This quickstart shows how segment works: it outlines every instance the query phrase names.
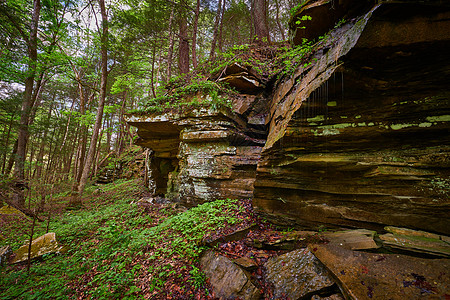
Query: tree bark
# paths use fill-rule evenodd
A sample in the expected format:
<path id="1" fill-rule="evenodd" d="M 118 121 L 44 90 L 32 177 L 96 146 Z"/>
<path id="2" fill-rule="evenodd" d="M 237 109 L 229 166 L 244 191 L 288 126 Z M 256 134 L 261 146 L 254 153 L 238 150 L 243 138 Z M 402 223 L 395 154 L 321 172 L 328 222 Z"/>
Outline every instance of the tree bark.
<path id="1" fill-rule="evenodd" d="M 282 37 L 283 42 L 284 41 L 286 40 L 285 35 L 284 28 L 283 28 L 279 19 L 279 0 L 275 0 L 276 12 L 276 22 L 277 24 Z"/>
<path id="2" fill-rule="evenodd" d="M 251 15 L 252 13 L 253 25 L 254 29 L 257 40 L 258 43 L 263 44 L 271 41 L 270 40 L 269 31 L 267 21 L 267 5 L 266 0 L 252 0 Z"/>
<path id="3" fill-rule="evenodd" d="M 179 61 L 178 65 L 180 74 L 187 74 L 189 71 L 189 49 L 188 32 L 186 14 L 186 10 L 184 1 L 181 2 L 180 7 L 181 12 L 179 22 Z"/>
<path id="4" fill-rule="evenodd" d="M 195 12 L 194 22 L 193 26 L 192 41 L 192 60 L 194 70 L 196 67 L 197 69 L 197 57 L 196 52 L 197 40 L 198 22 L 200 11 L 200 0 L 197 0 L 197 2 Z"/>
<path id="5" fill-rule="evenodd" d="M 26 156 L 26 150 L 29 134 L 29 118 L 32 106 L 34 79 L 36 74 L 37 62 L 37 34 L 41 5 L 40 0 L 33 0 L 33 9 L 30 27 L 30 34 L 27 45 L 27 52 L 29 61 L 28 66 L 28 74 L 25 83 L 25 88 L 21 110 L 21 116 L 18 135 L 17 154 L 16 152 L 14 174 L 16 181 L 17 190 L 16 199 L 18 205 L 23 207 L 25 203 L 24 192 L 25 182 L 24 167 Z"/>
<path id="6" fill-rule="evenodd" d="M 222 36 L 223 28 L 223 22 L 224 14 L 225 10 L 226 0 L 223 0 L 222 9 L 221 13 L 219 29 L 218 38 L 218 48 L 221 53 L 223 50 L 223 40 Z"/>
<path id="7" fill-rule="evenodd" d="M 215 19 L 214 27 L 213 38 L 211 44 L 210 56 L 210 60 L 213 60 L 215 57 L 216 45 L 218 36 L 218 32 L 220 19 L 221 14 L 222 0 L 219 0 L 217 11 Z"/>
<path id="8" fill-rule="evenodd" d="M 2 168 L 2 174 L 6 174 L 5 171 L 6 164 L 7 158 L 7 152 L 9 144 L 10 136 L 13 123 L 15 114 L 15 111 L 11 116 L 10 122 L 9 123 L 8 130 L 6 136 L 6 140 L 4 144 L 5 146 L 5 151 L 3 155 Z M 9 172 L 8 173 L 9 175 Z"/>
<path id="9" fill-rule="evenodd" d="M 98 0 L 100 8 L 102 20 L 101 49 L 101 79 L 99 99 L 97 113 L 87 157 L 84 165 L 82 175 L 78 187 L 78 195 L 75 197 L 71 197 L 70 206 L 77 206 L 81 204 L 81 197 L 88 180 L 91 169 L 94 159 L 100 127 L 101 127 L 102 123 L 103 112 L 105 104 L 107 83 L 108 76 L 107 63 L 108 57 L 107 53 L 108 45 L 108 22 L 106 9 L 104 0 Z"/>
<path id="10" fill-rule="evenodd" d="M 172 74 L 171 73 L 172 64 L 173 58 L 174 38 L 174 36 L 172 30 L 173 21 L 174 15 L 174 7 L 172 6 L 169 22 L 169 46 L 167 60 L 167 80 L 170 80 Z"/>

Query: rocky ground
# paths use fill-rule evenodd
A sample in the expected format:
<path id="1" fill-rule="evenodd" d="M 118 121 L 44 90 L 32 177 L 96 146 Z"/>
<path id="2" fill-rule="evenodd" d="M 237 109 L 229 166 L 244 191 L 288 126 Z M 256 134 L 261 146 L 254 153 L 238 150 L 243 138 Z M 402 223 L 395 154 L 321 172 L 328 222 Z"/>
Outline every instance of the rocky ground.
<path id="1" fill-rule="evenodd" d="M 42 296 L 60 299 L 108 298 L 185 299 L 391 299 L 448 299 L 450 294 L 448 273 L 450 250 L 448 237 L 408 229 L 388 228 L 384 234 L 362 229 L 332 231 L 325 228 L 319 232 L 294 230 L 290 228 L 278 228 L 255 215 L 250 200 L 243 200 L 228 206 L 224 200 L 218 204 L 206 204 L 190 210 L 161 198 L 151 198 L 139 191 L 141 187 L 132 180 L 93 188 L 85 202 L 85 209 L 70 213 L 62 209 L 63 199 L 54 208 L 54 224 L 50 222 L 50 229 L 58 232 L 50 241 L 60 254 L 40 253 L 32 263 L 30 274 L 26 273 L 26 263 L 18 263 L 1 268 L 0 296 L 4 299 L 25 298 Z M 17 254 L 18 237 L 24 239 L 27 220 L 16 212 L 3 208 L 0 215 L 2 222 L 2 245 L 10 243 Z M 9 252 L 9 262 L 17 261 L 18 254 L 13 255 L 4 246 L 2 262 L 6 261 Z M 68 251 L 60 251 L 62 246 L 69 247 Z M 42 224 L 36 228 L 39 234 Z"/>

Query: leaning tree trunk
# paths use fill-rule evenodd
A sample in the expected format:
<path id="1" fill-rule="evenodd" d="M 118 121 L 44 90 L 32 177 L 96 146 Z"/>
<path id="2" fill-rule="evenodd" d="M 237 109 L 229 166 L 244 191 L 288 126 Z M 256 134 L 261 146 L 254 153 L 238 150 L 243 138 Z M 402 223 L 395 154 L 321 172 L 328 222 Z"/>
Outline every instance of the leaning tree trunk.
<path id="1" fill-rule="evenodd" d="M 99 99 L 98 108 L 97 113 L 87 157 L 84 165 L 83 170 L 78 187 L 78 194 L 76 197 L 72 197 L 68 206 L 79 206 L 81 203 L 81 197 L 88 180 L 92 165 L 94 160 L 99 133 L 102 122 L 103 113 L 105 104 L 108 72 L 107 67 L 108 54 L 107 56 L 108 30 L 108 23 L 106 9 L 104 0 L 98 0 L 100 8 L 102 20 L 101 50 L 101 58 L 102 62 L 101 69 L 101 79 Z"/>

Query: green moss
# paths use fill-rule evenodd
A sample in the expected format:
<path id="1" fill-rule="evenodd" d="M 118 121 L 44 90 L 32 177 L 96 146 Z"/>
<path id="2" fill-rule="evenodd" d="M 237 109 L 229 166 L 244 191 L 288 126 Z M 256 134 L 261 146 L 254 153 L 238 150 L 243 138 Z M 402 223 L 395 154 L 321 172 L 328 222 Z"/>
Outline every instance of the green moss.
<path id="1" fill-rule="evenodd" d="M 316 117 L 308 118 L 307 119 L 308 122 L 320 122 L 325 120 L 325 116 L 323 115 L 317 115 Z"/>
<path id="2" fill-rule="evenodd" d="M 440 116 L 436 116 L 426 117 L 427 121 L 432 122 L 450 122 L 450 115 L 442 115 Z"/>

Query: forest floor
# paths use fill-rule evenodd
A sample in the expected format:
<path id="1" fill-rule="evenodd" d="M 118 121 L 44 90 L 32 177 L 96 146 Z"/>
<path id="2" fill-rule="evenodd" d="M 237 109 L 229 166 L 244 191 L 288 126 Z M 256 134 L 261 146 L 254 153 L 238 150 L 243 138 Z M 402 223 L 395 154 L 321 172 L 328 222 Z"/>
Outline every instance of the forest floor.
<path id="1" fill-rule="evenodd" d="M 55 232 L 59 243 L 66 246 L 68 250 L 63 254 L 49 254 L 32 261 L 29 273 L 25 265 L 11 265 L 0 267 L 0 299 L 135 299 L 216 299 L 204 273 L 200 270 L 199 259 L 202 252 L 210 248 L 205 241 L 213 241 L 239 230 L 251 228 L 245 238 L 237 241 L 223 241 L 214 247 L 216 251 L 230 258 L 251 257 L 259 266 L 250 274 L 266 300 L 271 298 L 271 287 L 266 283 L 263 264 L 271 257 L 287 251 L 279 250 L 263 250 L 253 247 L 252 241 L 257 240 L 269 241 L 278 239 L 288 232 L 278 231 L 255 215 L 249 200 L 220 200 L 204 204 L 188 210 L 173 203 L 151 203 L 141 183 L 135 180 L 120 180 L 110 184 L 89 187 L 84 196 L 82 209 L 71 211 L 65 209 L 68 199 L 65 194 L 55 195 L 47 210 L 51 211 L 51 221 L 38 223 L 35 229 L 34 239 L 47 232 L 47 224 L 49 232 Z M 18 215 L 0 215 L 0 246 L 10 245 L 14 251 L 29 238 L 31 219 Z"/>

